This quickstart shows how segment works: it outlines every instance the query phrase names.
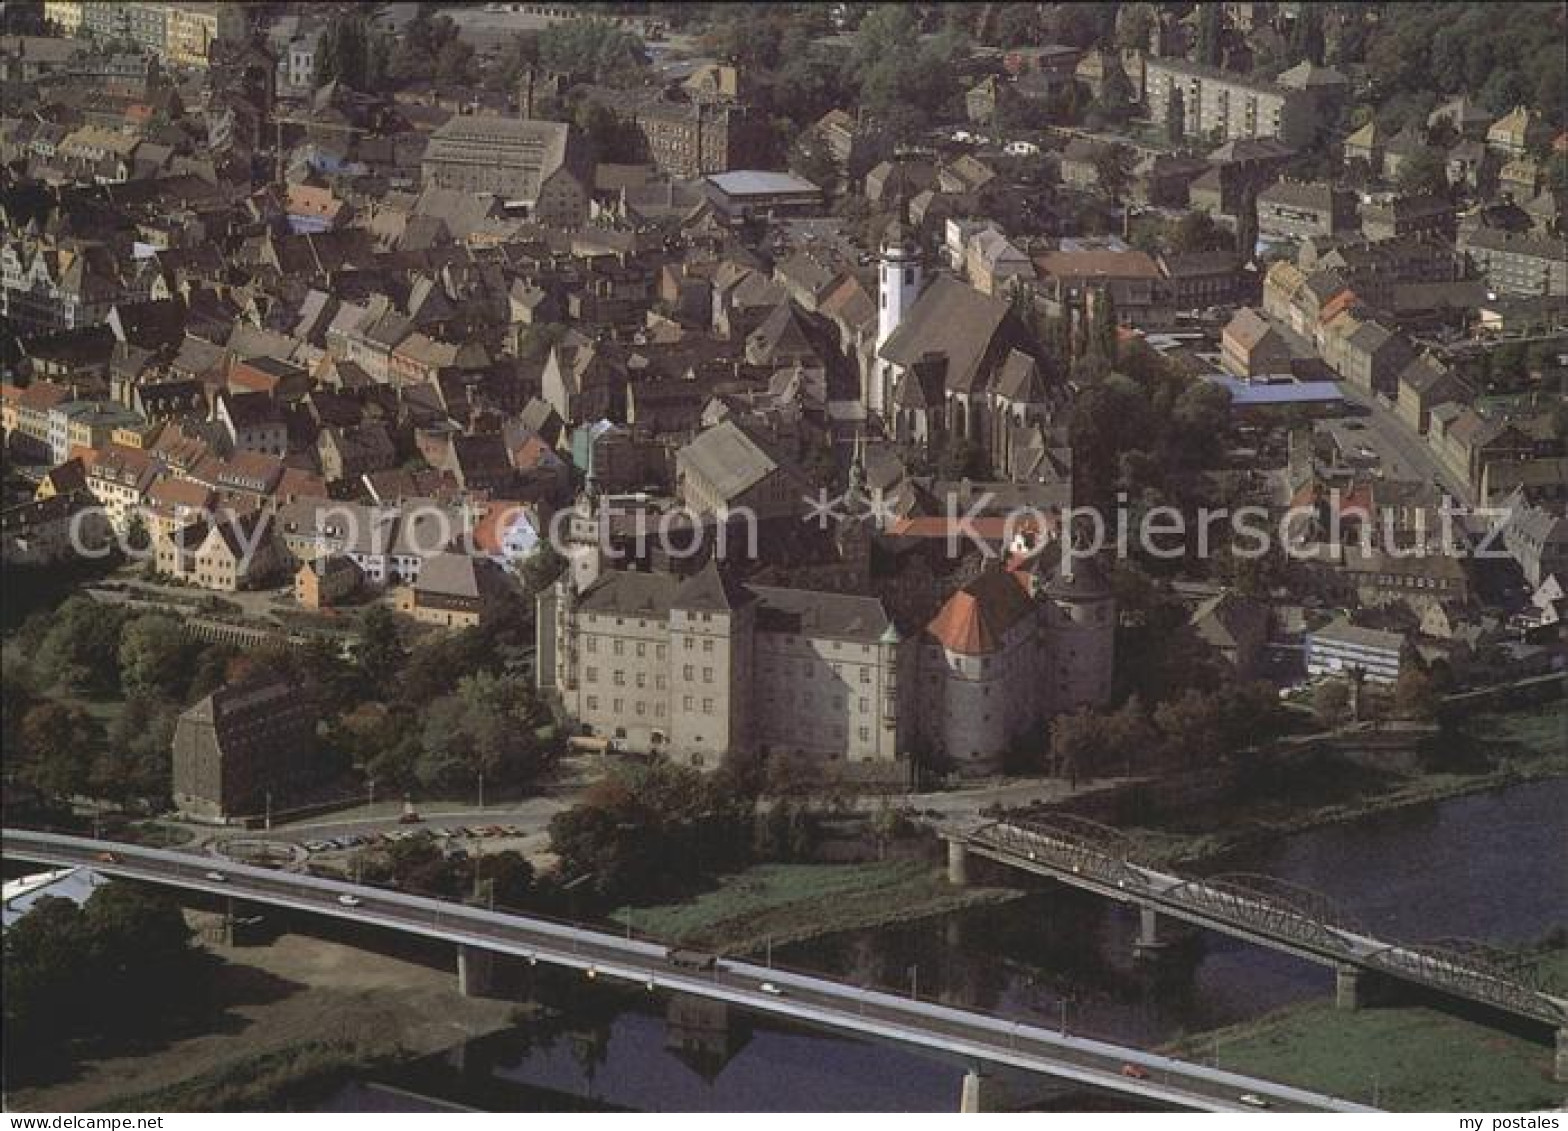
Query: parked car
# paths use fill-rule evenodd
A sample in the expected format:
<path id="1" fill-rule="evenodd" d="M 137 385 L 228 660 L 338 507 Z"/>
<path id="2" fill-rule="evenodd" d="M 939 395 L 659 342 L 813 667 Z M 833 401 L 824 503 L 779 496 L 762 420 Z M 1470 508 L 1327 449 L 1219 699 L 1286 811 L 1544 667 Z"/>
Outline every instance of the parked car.
<path id="1" fill-rule="evenodd" d="M 206 879 L 213 882 L 226 882 L 227 878 L 225 874 L 217 871 L 208 871 L 204 874 Z"/>
<path id="2" fill-rule="evenodd" d="M 1272 1105 L 1267 1100 L 1253 1093 L 1243 1093 L 1238 1098 L 1240 1102 L 1249 1106 L 1265 1109 Z"/>
<path id="3" fill-rule="evenodd" d="M 355 907 L 360 906 L 361 900 L 357 897 L 348 893 L 344 893 L 338 897 L 338 901 L 341 905 L 349 907 Z"/>
<path id="4" fill-rule="evenodd" d="M 1121 1067 L 1120 1071 L 1122 1076 L 1140 1080 L 1147 1079 L 1149 1075 L 1148 1071 L 1142 1067 L 1131 1063 L 1124 1063 Z"/>
<path id="5" fill-rule="evenodd" d="M 785 992 L 781 987 L 770 981 L 760 983 L 759 988 L 763 993 L 778 997 L 785 996 Z"/>

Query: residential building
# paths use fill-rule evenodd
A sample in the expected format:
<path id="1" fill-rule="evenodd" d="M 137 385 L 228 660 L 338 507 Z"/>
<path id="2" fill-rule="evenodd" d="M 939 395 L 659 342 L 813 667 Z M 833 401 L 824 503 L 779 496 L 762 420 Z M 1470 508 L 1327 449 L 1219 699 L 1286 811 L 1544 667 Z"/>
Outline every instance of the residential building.
<path id="1" fill-rule="evenodd" d="M 485 115 L 458 115 L 434 131 L 420 161 L 424 185 L 468 193 L 492 195 L 557 214 L 570 212 L 574 223 L 587 218 L 587 201 L 592 182 L 577 140 L 566 123 Z M 555 176 L 565 169 L 567 177 Z"/>
<path id="2" fill-rule="evenodd" d="M 1508 513 L 1503 526 L 1503 544 L 1518 563 L 1525 579 L 1532 588 L 1539 588 L 1551 577 L 1568 578 L 1568 520 L 1562 513 L 1531 503 L 1523 490 L 1517 490 L 1506 503 Z"/>
<path id="3" fill-rule="evenodd" d="M 504 569 L 493 560 L 464 553 L 442 552 L 427 558 L 416 580 L 398 591 L 397 610 L 420 622 L 449 628 L 475 627 L 486 619 L 496 600 L 507 588 Z"/>
<path id="4" fill-rule="evenodd" d="M 1185 136 L 1197 139 L 1216 137 L 1221 141 L 1242 138 L 1274 138 L 1290 146 L 1300 147 L 1311 141 L 1317 129 L 1314 98 L 1304 90 L 1262 81 L 1173 58 L 1147 58 L 1144 70 L 1144 95 L 1149 117 L 1155 122 L 1167 122 L 1172 101 L 1177 101 L 1185 119 Z"/>
<path id="5" fill-rule="evenodd" d="M 1283 333 L 1265 316 L 1250 308 L 1241 308 L 1222 330 L 1221 354 L 1223 369 L 1236 376 L 1249 377 L 1291 373 L 1294 351 Z"/>
<path id="6" fill-rule="evenodd" d="M 1390 684 L 1397 680 L 1401 669 L 1405 640 L 1399 634 L 1353 625 L 1343 619 L 1306 634 L 1307 658 L 1306 665 L 1308 674 L 1315 677 L 1352 677 L 1358 674 L 1370 682 Z"/>
<path id="7" fill-rule="evenodd" d="M 295 599 L 302 607 L 317 610 L 334 606 L 357 590 L 363 576 L 358 566 L 347 555 L 336 553 L 302 563 L 295 574 L 294 583 Z"/>
<path id="8" fill-rule="evenodd" d="M 1483 275 L 1494 292 L 1513 295 L 1560 297 L 1568 296 L 1568 239 L 1509 232 L 1498 228 L 1479 227 L 1460 234 L 1459 247 Z"/>
<path id="9" fill-rule="evenodd" d="M 1282 180 L 1262 191 L 1257 197 L 1258 235 L 1264 240 L 1297 242 L 1316 237 L 1332 237 L 1354 229 L 1356 225 L 1356 200 L 1353 193 L 1329 183 Z"/>

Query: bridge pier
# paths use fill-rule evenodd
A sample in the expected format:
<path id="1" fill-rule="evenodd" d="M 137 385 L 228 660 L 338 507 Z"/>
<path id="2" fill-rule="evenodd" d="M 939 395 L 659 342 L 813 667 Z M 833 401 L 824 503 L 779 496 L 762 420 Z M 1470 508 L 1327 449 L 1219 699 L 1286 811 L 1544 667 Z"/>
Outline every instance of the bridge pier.
<path id="1" fill-rule="evenodd" d="M 1004 1100 L 1004 1087 L 991 1073 L 977 1067 L 969 1070 L 964 1077 L 961 1091 L 960 1114 L 996 1112 L 1003 1110 Z"/>
<path id="2" fill-rule="evenodd" d="M 1156 910 L 1153 906 L 1139 905 L 1139 929 L 1134 945 L 1135 953 L 1139 955 L 1152 954 L 1165 948 L 1167 944 L 1160 936 L 1159 928 L 1160 920 Z"/>
<path id="3" fill-rule="evenodd" d="M 494 979 L 494 955 L 492 951 L 472 947 L 459 943 L 457 953 L 457 972 L 459 991 L 464 997 L 486 997 L 491 992 Z"/>
<path id="4" fill-rule="evenodd" d="M 1346 964 L 1336 964 L 1335 969 L 1335 1004 L 1337 1009 L 1348 1011 L 1358 1010 L 1366 1004 L 1365 999 L 1364 972 L 1358 967 Z"/>
<path id="5" fill-rule="evenodd" d="M 963 887 L 968 885 L 967 847 L 962 841 L 950 838 L 947 842 L 947 879 L 952 886 Z"/>
<path id="6" fill-rule="evenodd" d="M 1555 1047 L 1554 1080 L 1559 1083 L 1568 1083 L 1568 1026 L 1557 1029 L 1555 1036 Z"/>

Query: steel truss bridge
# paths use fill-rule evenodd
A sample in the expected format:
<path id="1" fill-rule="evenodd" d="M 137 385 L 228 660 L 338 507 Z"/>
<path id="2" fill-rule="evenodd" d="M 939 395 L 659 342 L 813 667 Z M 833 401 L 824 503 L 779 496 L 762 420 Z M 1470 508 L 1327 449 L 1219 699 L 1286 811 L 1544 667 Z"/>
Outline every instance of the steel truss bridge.
<path id="1" fill-rule="evenodd" d="M 948 835 L 951 846 L 1212 930 L 1340 968 L 1362 970 L 1422 986 L 1561 1029 L 1568 1026 L 1568 1000 L 1546 992 L 1533 965 L 1522 956 L 1469 940 L 1443 940 L 1425 943 L 1395 942 L 1377 938 L 1324 894 L 1278 879 L 1243 872 L 1190 878 L 1138 862 L 1132 841 L 1119 831 L 1076 816 L 1055 813 L 1049 817 L 996 821 Z"/>

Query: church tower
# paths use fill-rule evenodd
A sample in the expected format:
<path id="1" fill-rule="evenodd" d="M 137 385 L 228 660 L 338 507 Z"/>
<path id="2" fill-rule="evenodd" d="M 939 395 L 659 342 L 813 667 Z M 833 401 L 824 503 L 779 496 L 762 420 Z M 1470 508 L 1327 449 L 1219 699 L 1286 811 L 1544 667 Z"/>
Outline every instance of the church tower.
<path id="1" fill-rule="evenodd" d="M 892 336 L 915 303 L 921 291 L 923 280 L 921 255 L 918 245 L 897 219 L 885 229 L 879 256 L 879 292 L 876 346 L 878 352 Z M 892 392 L 892 365 L 876 356 L 872 365 L 867 400 L 867 408 L 875 414 L 886 415 Z"/>

